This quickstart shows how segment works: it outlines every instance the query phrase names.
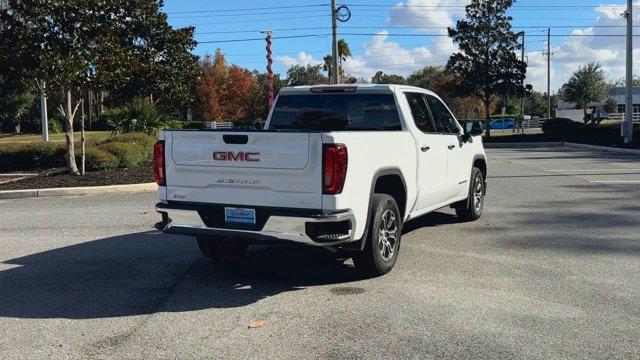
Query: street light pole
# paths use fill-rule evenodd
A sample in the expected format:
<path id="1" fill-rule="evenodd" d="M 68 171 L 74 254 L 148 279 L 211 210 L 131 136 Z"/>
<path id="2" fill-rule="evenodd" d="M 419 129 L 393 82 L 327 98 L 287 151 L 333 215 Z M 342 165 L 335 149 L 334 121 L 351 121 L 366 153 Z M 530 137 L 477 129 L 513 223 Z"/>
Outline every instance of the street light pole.
<path id="1" fill-rule="evenodd" d="M 337 34 L 337 17 L 338 15 L 336 7 L 336 0 L 332 0 L 331 5 L 332 29 L 332 68 L 333 66 L 331 77 L 331 83 L 338 84 L 338 74 L 339 70 L 338 65 L 338 55 L 339 57 Z"/>
<path id="2" fill-rule="evenodd" d="M 633 100 L 633 15 L 633 5 L 632 0 L 627 0 L 627 10 L 625 14 L 627 22 L 626 65 L 626 91 L 625 114 L 625 125 L 623 128 L 624 132 L 623 133 L 625 143 L 631 143 L 633 139 L 633 117 L 634 113 Z"/>
<path id="3" fill-rule="evenodd" d="M 46 84 L 44 80 L 39 84 L 40 96 L 40 104 L 41 118 L 42 140 L 44 142 L 49 142 L 48 124 L 47 101 L 46 92 Z"/>

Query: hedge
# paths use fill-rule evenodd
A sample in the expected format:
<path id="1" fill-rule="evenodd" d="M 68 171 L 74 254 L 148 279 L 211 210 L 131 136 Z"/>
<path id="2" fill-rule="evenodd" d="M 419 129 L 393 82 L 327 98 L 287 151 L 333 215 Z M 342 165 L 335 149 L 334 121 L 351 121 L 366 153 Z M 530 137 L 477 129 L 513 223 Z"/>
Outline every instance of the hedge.
<path id="1" fill-rule="evenodd" d="M 125 134 L 113 135 L 97 144 L 100 145 L 111 143 L 125 143 L 137 145 L 141 146 L 151 155 L 154 145 L 158 138 L 149 135 L 138 133 L 129 133 Z"/>
<path id="2" fill-rule="evenodd" d="M 102 150 L 98 148 L 87 148 L 86 151 L 85 163 L 86 169 L 91 171 L 100 170 L 113 169 L 118 168 L 119 164 L 119 159 L 112 154 L 106 151 Z M 77 155 L 78 161 L 80 156 L 81 155 Z"/>
<path id="3" fill-rule="evenodd" d="M 575 142 L 596 145 L 622 145 L 623 141 L 621 134 L 621 128 L 620 124 L 607 124 L 595 125 L 591 124 L 587 125 L 563 118 L 554 118 L 545 122 L 542 127 L 543 132 L 553 140 Z M 634 144 L 640 144 L 640 124 L 635 124 L 634 129 Z"/>
<path id="4" fill-rule="evenodd" d="M 30 144 L 26 145 L 14 144 L 4 144 L 0 146 L 0 171 L 10 171 L 31 170 L 44 169 L 65 166 L 65 160 L 66 148 L 64 144 L 42 143 L 40 144 Z"/>
<path id="5" fill-rule="evenodd" d="M 119 167 L 127 168 L 136 166 L 151 157 L 151 154 L 145 147 L 139 144 L 119 142 L 109 142 L 98 146 L 97 148 L 113 155 L 118 159 Z"/>
<path id="6" fill-rule="evenodd" d="M 154 145 L 156 141 L 154 137 L 142 134 L 133 134 L 116 135 L 104 140 L 96 142 L 90 138 L 87 142 L 87 163 L 87 168 L 91 170 L 109 169 L 117 167 L 132 167 L 140 164 L 151 157 Z M 0 171 L 4 172 L 17 171 L 29 171 L 47 169 L 66 166 L 66 145 L 62 143 L 36 143 L 32 144 L 0 144 Z M 80 159 L 79 142 L 76 142 L 76 158 Z"/>

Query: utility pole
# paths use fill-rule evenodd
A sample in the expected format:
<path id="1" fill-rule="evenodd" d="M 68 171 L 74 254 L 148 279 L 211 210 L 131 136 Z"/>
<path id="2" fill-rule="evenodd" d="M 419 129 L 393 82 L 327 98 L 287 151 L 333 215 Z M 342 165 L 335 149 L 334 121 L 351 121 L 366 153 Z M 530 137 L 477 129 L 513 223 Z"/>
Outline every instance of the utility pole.
<path id="1" fill-rule="evenodd" d="M 627 0 L 627 9 L 624 14 L 626 17 L 627 22 L 626 63 L 626 91 L 625 114 L 625 124 L 622 129 L 625 143 L 631 143 L 633 139 L 633 117 L 634 113 L 633 100 L 633 18 L 632 14 L 633 6 L 632 0 Z"/>
<path id="2" fill-rule="evenodd" d="M 336 6 L 336 0 L 332 0 L 331 3 L 332 32 L 332 65 L 333 69 L 331 76 L 331 83 L 338 84 L 338 74 L 339 70 L 338 63 L 338 55 L 339 57 L 337 34 L 337 26 L 338 14 Z"/>
<path id="3" fill-rule="evenodd" d="M 548 28 L 547 35 L 547 49 L 546 53 L 547 61 L 547 119 L 551 119 L 551 59 L 552 55 L 551 48 L 551 35 L 550 28 Z"/>
<path id="4" fill-rule="evenodd" d="M 274 77 L 272 69 L 272 65 L 273 61 L 272 56 L 272 51 L 271 47 L 272 43 L 271 39 L 273 30 L 262 30 L 261 33 L 266 34 L 265 40 L 266 42 L 266 46 L 267 56 L 266 54 L 267 64 L 268 86 L 268 100 L 269 108 L 270 110 L 275 100 L 274 89 Z"/>

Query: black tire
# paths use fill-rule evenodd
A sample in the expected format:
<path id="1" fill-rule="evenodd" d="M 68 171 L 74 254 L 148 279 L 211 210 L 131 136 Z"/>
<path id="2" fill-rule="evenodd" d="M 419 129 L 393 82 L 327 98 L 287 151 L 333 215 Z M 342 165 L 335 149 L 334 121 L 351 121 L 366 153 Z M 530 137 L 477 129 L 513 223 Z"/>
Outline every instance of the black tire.
<path id="1" fill-rule="evenodd" d="M 227 237 L 205 236 L 197 236 L 197 243 L 203 255 L 211 260 L 222 261 L 233 260 L 238 258 L 244 254 L 248 248 L 248 243 L 241 239 Z"/>
<path id="2" fill-rule="evenodd" d="M 402 232 L 402 219 L 396 201 L 391 196 L 384 194 L 374 194 L 371 205 L 371 217 L 367 237 L 365 240 L 364 250 L 353 257 L 354 263 L 357 269 L 370 276 L 380 276 L 386 274 L 391 271 L 397 260 L 400 249 L 401 236 Z M 386 231 L 384 239 L 382 231 Z"/>
<path id="3" fill-rule="evenodd" d="M 456 213 L 459 218 L 464 221 L 476 221 L 481 217 L 484 205 L 484 199 L 486 192 L 486 184 L 484 176 L 480 169 L 474 167 L 472 170 L 468 198 L 463 207 L 456 208 Z"/>

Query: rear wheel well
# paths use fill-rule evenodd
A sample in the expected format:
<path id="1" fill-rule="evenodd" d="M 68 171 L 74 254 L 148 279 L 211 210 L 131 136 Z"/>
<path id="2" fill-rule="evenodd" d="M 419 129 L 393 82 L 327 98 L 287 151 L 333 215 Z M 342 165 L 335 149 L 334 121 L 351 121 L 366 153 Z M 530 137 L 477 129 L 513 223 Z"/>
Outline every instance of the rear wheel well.
<path id="1" fill-rule="evenodd" d="M 473 166 L 479 169 L 483 175 L 483 179 L 484 177 L 486 180 L 487 174 L 487 168 L 486 161 L 483 159 L 479 158 L 474 161 Z"/>
<path id="2" fill-rule="evenodd" d="M 404 183 L 402 179 L 399 175 L 392 174 L 382 176 L 377 179 L 374 189 L 374 193 L 382 194 L 386 194 L 394 198 L 397 204 L 400 211 L 402 217 L 404 218 L 406 209 L 406 191 Z"/>

